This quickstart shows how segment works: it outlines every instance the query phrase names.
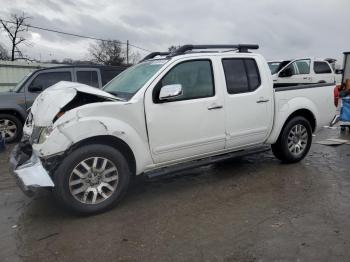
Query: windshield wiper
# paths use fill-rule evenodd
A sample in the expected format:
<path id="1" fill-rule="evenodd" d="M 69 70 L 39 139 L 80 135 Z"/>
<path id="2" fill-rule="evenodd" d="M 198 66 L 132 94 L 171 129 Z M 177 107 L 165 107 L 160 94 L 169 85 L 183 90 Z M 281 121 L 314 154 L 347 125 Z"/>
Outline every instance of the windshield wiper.
<path id="1" fill-rule="evenodd" d="M 120 97 L 118 93 L 116 92 L 110 91 L 106 91 L 106 92 L 111 94 L 115 96 L 118 100 L 123 101 L 128 101 L 124 98 Z"/>

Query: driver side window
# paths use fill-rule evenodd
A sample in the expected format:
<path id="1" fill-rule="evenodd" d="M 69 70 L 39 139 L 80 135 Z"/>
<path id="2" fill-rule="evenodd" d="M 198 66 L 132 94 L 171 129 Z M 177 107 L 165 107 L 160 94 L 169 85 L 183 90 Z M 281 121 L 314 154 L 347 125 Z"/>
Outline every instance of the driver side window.
<path id="1" fill-rule="evenodd" d="M 42 73 L 38 74 L 32 82 L 29 87 L 29 90 L 33 90 L 34 92 L 41 91 L 55 84 L 60 81 L 72 81 L 71 74 L 71 73 L 67 71 L 68 72 L 52 72 Z"/>
<path id="2" fill-rule="evenodd" d="M 191 61 L 186 61 L 178 64 L 169 71 L 160 81 L 157 85 L 154 91 L 153 96 L 155 103 L 160 102 L 158 101 L 160 90 L 163 86 L 176 84 L 180 84 L 182 87 L 183 94 L 180 96 L 173 99 L 166 101 L 170 102 L 182 100 L 194 99 L 215 96 L 214 85 L 214 81 L 212 67 L 210 60 L 193 60 Z"/>
<path id="3" fill-rule="evenodd" d="M 284 70 L 286 70 L 290 68 L 292 73 L 292 75 L 293 75 L 297 74 L 295 66 L 295 62 L 293 63 L 292 63 L 285 68 Z"/>

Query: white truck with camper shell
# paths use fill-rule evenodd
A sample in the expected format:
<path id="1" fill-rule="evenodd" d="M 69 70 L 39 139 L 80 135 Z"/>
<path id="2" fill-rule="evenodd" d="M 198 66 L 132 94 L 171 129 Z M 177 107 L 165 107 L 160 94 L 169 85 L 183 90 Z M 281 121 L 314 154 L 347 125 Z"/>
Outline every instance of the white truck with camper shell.
<path id="1" fill-rule="evenodd" d="M 303 58 L 301 59 L 288 60 L 280 61 L 269 61 L 268 64 L 270 68 L 274 85 L 276 87 L 295 85 L 307 84 L 326 83 L 330 83 L 332 84 L 336 82 L 336 75 L 331 65 L 326 61 L 321 59 L 307 58 Z"/>
<path id="2" fill-rule="evenodd" d="M 31 193 L 42 187 L 51 188 L 56 198 L 65 206 L 78 213 L 89 214 L 103 211 L 118 203 L 124 195 L 133 176 L 142 174 L 153 177 L 234 157 L 260 152 L 270 145 L 276 157 L 286 163 L 301 161 L 308 152 L 311 145 L 312 135 L 318 128 L 329 123 L 336 113 L 333 103 L 333 84 L 323 84 L 274 88 L 268 64 L 261 55 L 248 52 L 248 49 L 257 49 L 258 45 L 185 45 L 170 53 L 151 53 L 144 60 L 123 72 L 111 81 L 101 90 L 77 83 L 60 82 L 42 92 L 35 101 L 24 127 L 24 136 L 20 144 L 15 147 L 10 158 L 10 166 L 22 189 L 27 193 Z"/>

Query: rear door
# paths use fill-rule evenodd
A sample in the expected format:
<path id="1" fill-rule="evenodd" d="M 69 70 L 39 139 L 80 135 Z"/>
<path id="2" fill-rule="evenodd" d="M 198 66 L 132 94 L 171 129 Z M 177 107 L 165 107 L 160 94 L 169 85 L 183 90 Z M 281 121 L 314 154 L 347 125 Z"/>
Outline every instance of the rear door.
<path id="1" fill-rule="evenodd" d="M 313 82 L 316 83 L 334 83 L 335 81 L 335 76 L 329 64 L 330 63 L 328 63 L 324 61 L 314 61 L 313 66 L 313 70 L 315 74 L 314 73 L 314 78 Z"/>
<path id="2" fill-rule="evenodd" d="M 74 68 L 75 76 L 75 81 L 79 83 L 85 84 L 93 87 L 100 88 L 102 87 L 102 82 L 101 77 L 100 70 L 96 68 Z"/>
<path id="3" fill-rule="evenodd" d="M 273 118 L 273 91 L 271 79 L 259 72 L 265 72 L 269 69 L 262 62 L 258 63 L 254 58 L 222 58 L 222 66 L 224 75 L 226 82 L 225 109 L 226 135 L 226 148 L 236 148 L 263 143 L 266 139 L 271 129 Z"/>
<path id="4" fill-rule="evenodd" d="M 294 62 L 296 66 L 297 70 L 297 74 L 294 76 L 291 77 L 297 80 L 295 81 L 301 84 L 308 84 L 312 83 L 312 76 L 310 68 L 311 66 L 311 60 L 309 59 L 302 59 Z"/>
<path id="5" fill-rule="evenodd" d="M 63 81 L 73 81 L 73 72 L 71 68 L 62 68 L 58 69 L 50 69 L 39 71 L 33 74 L 30 80 L 26 82 L 24 89 L 25 91 L 26 105 L 28 109 L 31 106 L 35 99 L 42 91 L 58 82 Z"/>

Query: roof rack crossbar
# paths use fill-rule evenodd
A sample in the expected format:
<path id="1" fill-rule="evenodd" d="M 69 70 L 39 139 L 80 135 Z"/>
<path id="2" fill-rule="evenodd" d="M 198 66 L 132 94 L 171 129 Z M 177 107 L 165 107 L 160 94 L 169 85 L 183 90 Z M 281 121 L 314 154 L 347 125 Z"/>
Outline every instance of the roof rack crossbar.
<path id="1" fill-rule="evenodd" d="M 238 49 L 239 52 L 248 52 L 248 49 L 258 49 L 259 47 L 259 45 L 253 44 L 238 44 L 236 45 L 184 45 L 175 50 L 171 55 L 179 55 L 191 50 L 198 49 Z"/>
<path id="2" fill-rule="evenodd" d="M 185 45 L 181 46 L 174 51 L 172 52 L 153 52 L 145 56 L 140 62 L 147 61 L 145 60 L 151 59 L 157 56 L 168 56 L 170 57 L 180 55 L 185 53 L 188 51 L 195 50 L 195 49 L 199 50 L 204 49 L 236 49 L 239 51 L 237 52 L 247 53 L 249 49 L 259 49 L 259 45 L 253 44 L 237 44 L 235 45 Z"/>
<path id="3" fill-rule="evenodd" d="M 146 60 L 151 59 L 157 56 L 166 56 L 170 54 L 170 52 L 153 52 L 149 54 L 144 57 L 140 62 L 142 62 Z"/>

